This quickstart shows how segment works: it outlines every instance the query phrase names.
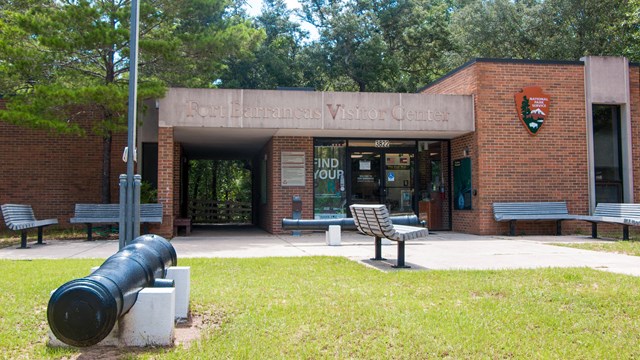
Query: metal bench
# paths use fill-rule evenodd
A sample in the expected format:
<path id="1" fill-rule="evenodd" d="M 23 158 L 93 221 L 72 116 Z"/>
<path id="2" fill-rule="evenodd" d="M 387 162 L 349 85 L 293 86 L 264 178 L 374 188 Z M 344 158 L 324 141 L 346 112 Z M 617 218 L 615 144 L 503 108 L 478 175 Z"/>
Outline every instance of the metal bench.
<path id="1" fill-rule="evenodd" d="M 375 257 L 371 260 L 385 260 L 381 255 L 382 237 L 397 242 L 398 246 L 398 253 L 396 265 L 392 266 L 395 268 L 409 268 L 410 266 L 405 265 L 405 241 L 425 237 L 428 235 L 428 229 L 424 228 L 402 225 L 394 225 L 387 209 L 384 205 L 356 204 L 352 204 L 350 208 L 356 227 L 361 233 L 375 237 Z"/>
<path id="2" fill-rule="evenodd" d="M 44 244 L 42 240 L 43 236 L 43 229 L 45 226 L 58 224 L 58 220 L 54 219 L 36 220 L 32 207 L 30 205 L 12 204 L 3 204 L 1 207 L 4 220 L 7 227 L 12 230 L 17 231 L 21 231 L 21 243 L 20 248 L 27 248 L 27 230 L 33 228 L 38 228 L 38 239 L 37 244 Z"/>
<path id="3" fill-rule="evenodd" d="M 611 223 L 623 225 L 623 240 L 629 240 L 629 226 L 640 226 L 640 204 L 630 203 L 598 203 L 592 215 L 584 215 L 576 216 L 576 219 L 590 222 L 592 225 L 592 237 L 597 239 L 597 229 L 598 223 Z"/>
<path id="4" fill-rule="evenodd" d="M 561 224 L 562 220 L 573 220 L 576 216 L 568 213 L 566 202 L 502 202 L 498 203 L 493 203 L 494 217 L 496 221 L 509 221 L 509 235 L 514 236 L 516 232 L 516 221 L 520 220 L 529 221 L 556 221 L 556 235 L 561 235 L 562 231 Z"/>
<path id="5" fill-rule="evenodd" d="M 96 223 L 102 223 L 106 224 L 119 223 L 120 219 L 120 204 L 76 204 L 75 207 L 74 217 L 70 219 L 70 223 L 79 223 L 86 224 L 87 228 L 87 240 L 92 241 L 92 225 Z M 162 219 L 163 213 L 162 204 L 140 204 L 140 223 L 162 223 Z"/>

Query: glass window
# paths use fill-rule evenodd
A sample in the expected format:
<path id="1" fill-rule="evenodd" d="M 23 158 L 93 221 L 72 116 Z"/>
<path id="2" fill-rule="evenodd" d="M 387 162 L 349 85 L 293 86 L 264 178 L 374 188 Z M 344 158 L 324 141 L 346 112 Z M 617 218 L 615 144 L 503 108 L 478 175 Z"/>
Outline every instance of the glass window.
<path id="1" fill-rule="evenodd" d="M 608 105 L 593 105 L 593 128 L 594 150 L 594 166 L 596 199 L 596 203 L 616 203 L 623 202 L 623 189 L 621 133 L 620 107 Z"/>
<path id="2" fill-rule="evenodd" d="M 316 139 L 314 150 L 314 219 L 320 219 L 343 218 L 347 217 L 346 202 L 345 173 L 346 140 L 338 140 Z"/>

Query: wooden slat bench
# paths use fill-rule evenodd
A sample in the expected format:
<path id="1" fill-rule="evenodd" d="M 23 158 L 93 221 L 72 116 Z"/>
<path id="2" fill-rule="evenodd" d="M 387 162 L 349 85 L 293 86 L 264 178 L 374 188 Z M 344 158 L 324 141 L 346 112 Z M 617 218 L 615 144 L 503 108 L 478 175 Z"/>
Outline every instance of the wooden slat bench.
<path id="1" fill-rule="evenodd" d="M 111 224 L 120 222 L 120 204 L 76 204 L 75 207 L 74 217 L 70 219 L 70 223 L 79 223 L 86 224 L 87 228 L 87 240 L 92 241 L 92 225 L 96 223 Z M 162 204 L 140 204 L 140 223 L 162 223 L 162 217 L 163 213 Z"/>
<path id="2" fill-rule="evenodd" d="M 387 208 L 383 205 L 357 204 L 352 204 L 350 208 L 356 227 L 361 233 L 375 237 L 375 257 L 371 260 L 383 260 L 381 253 L 382 237 L 397 242 L 398 246 L 398 254 L 395 268 L 409 268 L 410 266 L 405 265 L 405 241 L 425 237 L 428 235 L 428 229 L 424 228 L 402 225 L 394 225 L 391 220 Z"/>
<path id="3" fill-rule="evenodd" d="M 608 223 L 621 224 L 623 227 L 623 240 L 629 240 L 629 226 L 640 226 L 640 204 L 632 203 L 598 203 L 592 215 L 586 215 L 576 216 L 576 219 L 590 222 L 592 225 L 592 237 L 597 239 L 597 229 L 598 223 Z"/>
<path id="4" fill-rule="evenodd" d="M 58 220 L 54 219 L 36 220 L 32 207 L 30 205 L 14 204 L 4 204 L 1 207 L 4 220 L 7 227 L 12 230 L 17 231 L 21 231 L 21 244 L 20 248 L 27 248 L 27 230 L 33 228 L 38 228 L 38 239 L 37 244 L 43 244 L 43 229 L 45 226 L 58 224 Z"/>
<path id="5" fill-rule="evenodd" d="M 516 232 L 516 221 L 520 220 L 529 221 L 556 221 L 556 235 L 561 235 L 562 231 L 561 226 L 561 221 L 575 219 L 576 216 L 568 213 L 566 202 L 499 202 L 493 204 L 494 217 L 496 221 L 509 221 L 509 235 L 514 236 Z"/>

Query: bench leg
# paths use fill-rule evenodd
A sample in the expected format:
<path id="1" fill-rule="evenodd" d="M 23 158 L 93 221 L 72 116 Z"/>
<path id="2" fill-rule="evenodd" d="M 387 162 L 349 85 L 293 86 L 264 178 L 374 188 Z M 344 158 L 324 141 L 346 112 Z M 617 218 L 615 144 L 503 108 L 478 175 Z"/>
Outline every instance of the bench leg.
<path id="1" fill-rule="evenodd" d="M 561 236 L 562 234 L 562 220 L 558 220 L 556 223 L 556 236 Z"/>
<path id="2" fill-rule="evenodd" d="M 597 223 L 594 222 L 590 225 L 592 225 L 592 235 L 591 233 L 592 238 L 596 238 L 598 237 L 597 233 L 598 233 L 597 227 Z"/>
<path id="3" fill-rule="evenodd" d="M 623 225 L 623 240 L 629 240 L 629 226 L 627 225 Z"/>
<path id="4" fill-rule="evenodd" d="M 515 236 L 516 230 L 516 222 L 515 220 L 511 220 L 510 222 L 509 220 L 509 235 L 511 236 Z"/>
<path id="5" fill-rule="evenodd" d="M 87 239 L 88 241 L 92 241 L 93 240 L 92 235 L 92 224 L 88 223 L 90 224 L 87 224 Z"/>
<path id="6" fill-rule="evenodd" d="M 43 227 L 38 227 L 38 237 L 37 244 L 40 245 L 44 245 L 45 243 L 43 241 Z"/>
<path id="7" fill-rule="evenodd" d="M 410 266 L 405 265 L 405 242 L 403 241 L 398 241 L 398 249 L 397 251 L 398 253 L 396 265 L 391 266 L 394 268 L 410 268 Z"/>
<path id="8" fill-rule="evenodd" d="M 370 259 L 373 260 L 387 260 L 381 256 L 381 249 L 382 241 L 380 237 L 375 237 L 375 257 Z"/>
<path id="9" fill-rule="evenodd" d="M 27 230 L 21 230 L 21 244 L 19 248 L 20 249 L 24 249 L 29 248 L 27 245 Z"/>

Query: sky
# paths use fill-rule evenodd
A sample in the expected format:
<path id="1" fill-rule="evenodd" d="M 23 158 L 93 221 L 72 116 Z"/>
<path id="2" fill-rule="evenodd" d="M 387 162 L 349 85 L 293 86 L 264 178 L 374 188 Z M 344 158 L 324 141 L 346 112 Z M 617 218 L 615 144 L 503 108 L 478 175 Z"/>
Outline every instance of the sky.
<path id="1" fill-rule="evenodd" d="M 259 14 L 262 6 L 262 0 L 246 0 L 248 13 L 253 16 Z M 285 0 L 289 9 L 293 9 L 301 7 L 297 0 Z"/>

